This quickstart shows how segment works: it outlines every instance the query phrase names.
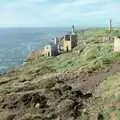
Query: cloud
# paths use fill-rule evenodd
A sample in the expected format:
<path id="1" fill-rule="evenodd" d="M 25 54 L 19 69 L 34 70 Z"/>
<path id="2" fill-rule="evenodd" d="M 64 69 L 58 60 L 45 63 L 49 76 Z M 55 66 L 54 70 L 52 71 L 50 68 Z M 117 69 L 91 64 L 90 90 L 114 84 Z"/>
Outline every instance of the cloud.
<path id="1" fill-rule="evenodd" d="M 118 21 L 120 20 L 120 17 L 116 17 L 119 15 L 117 15 L 120 8 L 120 1 L 116 0 L 110 0 L 112 1 L 106 0 L 10 0 L 1 0 L 0 3 L 1 7 L 0 8 L 0 26 L 69 26 L 74 23 L 78 25 L 92 25 L 100 25 L 100 24 L 105 22 L 105 20 L 110 18 L 111 17 L 112 17 Z"/>

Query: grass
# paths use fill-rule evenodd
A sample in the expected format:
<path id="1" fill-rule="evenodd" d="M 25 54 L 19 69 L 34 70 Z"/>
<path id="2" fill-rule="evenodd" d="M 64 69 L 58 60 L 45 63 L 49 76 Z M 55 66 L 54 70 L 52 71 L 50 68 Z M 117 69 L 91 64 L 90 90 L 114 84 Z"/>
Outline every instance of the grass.
<path id="1" fill-rule="evenodd" d="M 99 120 L 119 120 L 120 118 L 120 73 L 116 73 L 118 74 L 113 75 L 106 80 L 96 89 L 94 102 L 89 106 L 89 113 L 91 113 L 98 112 L 99 118 Z M 99 99 L 99 100 L 97 99 L 98 97 Z"/>
<path id="2" fill-rule="evenodd" d="M 80 68 L 85 69 L 95 69 L 107 67 L 105 66 L 112 63 L 112 62 L 120 59 L 120 53 L 115 53 L 113 50 L 113 40 L 112 42 L 108 42 L 107 40 L 103 42 L 104 36 L 107 36 L 108 33 L 104 30 L 92 31 L 88 31 L 88 29 L 85 33 L 85 38 L 86 44 L 80 43 L 80 40 L 81 33 L 77 33 L 78 35 L 78 43 L 79 43 L 78 46 L 74 48 L 73 52 L 62 54 L 56 57 L 39 57 L 32 60 L 28 62 L 28 64 L 24 66 L 25 67 L 21 70 L 24 72 L 36 72 L 36 69 L 38 69 L 37 71 L 41 72 L 43 74 L 48 73 L 63 72 L 61 71 L 80 69 Z M 99 43 L 96 42 L 99 41 L 99 37 L 101 37 L 101 42 Z M 90 42 L 91 40 L 91 36 L 92 38 L 92 42 Z M 34 64 L 34 69 L 33 67 Z M 111 34 L 113 34 L 112 32 Z"/>
<path id="3" fill-rule="evenodd" d="M 56 57 L 37 57 L 31 60 L 17 71 L 13 71 L 4 76 L 0 76 L 0 93 L 6 92 L 6 93 L 11 91 L 14 92 L 26 91 L 44 89 L 44 88 L 49 90 L 54 85 L 56 81 L 54 77 L 56 73 L 73 70 L 80 70 L 84 71 L 89 70 L 98 70 L 104 68 L 110 64 L 112 63 L 120 60 L 120 53 L 115 53 L 113 50 L 113 37 L 111 36 L 116 36 L 120 34 L 120 30 L 118 29 L 115 30 L 110 33 L 107 30 L 103 29 L 86 29 L 84 32 L 84 37 L 82 31 L 77 32 L 78 40 L 78 46 L 76 46 L 73 50 L 73 52 L 62 54 Z M 88 108 L 89 114 L 96 113 L 97 113 L 99 118 L 98 120 L 119 120 L 120 116 L 120 73 L 115 74 L 117 75 L 112 75 L 108 78 L 96 89 L 93 101 L 91 103 Z M 87 120 L 88 115 L 83 115 L 83 120 Z"/>
<path id="4" fill-rule="evenodd" d="M 16 80 L 12 80 L 15 78 L 20 81 L 30 81 L 37 76 L 40 76 L 39 79 L 42 79 L 42 76 L 48 76 L 48 77 L 52 74 L 54 74 L 70 70 L 80 70 L 84 71 L 93 70 L 97 70 L 103 68 L 104 68 L 113 62 L 120 60 L 120 53 L 115 53 L 113 50 L 113 41 L 109 41 L 107 40 L 103 42 L 103 38 L 107 36 L 109 32 L 104 29 L 86 29 L 84 33 L 84 42 L 83 44 L 83 40 L 81 41 L 83 38 L 81 31 L 79 32 L 77 32 L 78 38 L 78 46 L 76 46 L 73 50 L 73 52 L 62 54 L 56 57 L 37 57 L 31 60 L 26 64 L 18 70 L 10 73 L 8 73 L 8 77 L 3 77 L 7 80 L 9 76 L 9 82 L 6 84 L 9 88 L 9 85 L 13 84 L 13 81 L 17 83 L 17 81 Z M 114 36 L 118 34 L 118 29 L 117 31 L 115 30 L 110 34 L 111 36 L 114 35 Z M 91 40 L 92 38 L 92 42 Z"/>

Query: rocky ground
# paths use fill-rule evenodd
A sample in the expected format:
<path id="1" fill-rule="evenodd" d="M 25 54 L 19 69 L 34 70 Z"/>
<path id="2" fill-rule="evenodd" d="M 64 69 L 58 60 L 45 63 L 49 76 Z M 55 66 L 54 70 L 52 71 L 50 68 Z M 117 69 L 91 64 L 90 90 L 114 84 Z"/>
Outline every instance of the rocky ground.
<path id="1" fill-rule="evenodd" d="M 92 95 L 96 87 L 105 79 L 109 76 L 117 72 L 120 72 L 120 64 L 118 63 L 114 63 L 105 69 L 97 71 L 89 71 L 85 72 L 73 71 L 69 71 L 59 74 L 55 74 L 46 79 L 45 75 L 43 79 L 40 79 L 41 76 L 37 75 L 35 79 L 27 79 L 21 80 L 21 79 L 17 77 L 13 79 L 13 76 L 9 74 L 9 76 L 1 77 L 2 79 L 9 78 L 5 81 L 0 81 L 0 85 L 5 86 L 9 86 L 0 90 L 0 119 L 3 120 L 81 120 L 88 119 L 88 114 L 86 110 L 86 106 L 90 101 L 93 96 Z M 17 81 L 16 87 L 12 87 L 15 82 L 13 81 Z M 43 80 L 44 83 L 42 87 L 40 84 L 40 82 Z M 17 86 L 18 82 L 22 86 L 18 87 Z M 27 88 L 27 87 L 24 86 L 27 85 L 32 85 Z"/>

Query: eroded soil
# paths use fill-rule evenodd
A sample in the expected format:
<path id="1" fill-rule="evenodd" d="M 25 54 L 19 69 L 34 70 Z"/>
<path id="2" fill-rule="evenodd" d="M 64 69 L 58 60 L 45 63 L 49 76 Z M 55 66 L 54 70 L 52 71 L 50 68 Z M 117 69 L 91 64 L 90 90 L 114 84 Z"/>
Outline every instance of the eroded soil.
<path id="1" fill-rule="evenodd" d="M 85 112 L 86 103 L 89 103 L 89 100 L 92 96 L 92 94 L 97 86 L 104 80 L 108 77 L 117 72 L 120 72 L 120 63 L 116 62 L 105 69 L 97 71 L 89 71 L 85 72 L 73 71 L 68 71 L 64 73 L 56 75 L 53 76 L 46 80 L 46 86 L 39 87 L 40 85 L 39 80 L 41 76 L 38 75 L 34 80 L 34 78 L 30 79 L 27 81 L 31 87 L 29 87 L 25 86 L 26 82 L 26 80 L 22 80 L 22 82 L 19 78 L 19 76 L 15 79 L 12 80 L 17 82 L 23 85 L 19 90 L 13 89 L 16 87 L 12 85 L 14 84 L 10 84 L 9 81 L 1 83 L 0 86 L 2 86 L 8 84 L 13 87 L 5 92 L 1 88 L 0 91 L 0 120 L 78 120 L 82 119 L 82 113 Z M 53 81 L 50 84 L 49 81 Z M 32 82 L 35 81 L 37 82 Z M 33 89 L 28 89 L 31 88 Z"/>

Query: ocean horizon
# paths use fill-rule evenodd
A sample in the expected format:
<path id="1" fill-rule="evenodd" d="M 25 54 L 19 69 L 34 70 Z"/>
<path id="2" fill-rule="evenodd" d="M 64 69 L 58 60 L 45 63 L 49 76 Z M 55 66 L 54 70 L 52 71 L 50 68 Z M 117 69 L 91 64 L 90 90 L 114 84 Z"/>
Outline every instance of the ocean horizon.
<path id="1" fill-rule="evenodd" d="M 12 69 L 19 65 L 23 64 L 23 63 L 25 59 L 28 55 L 30 52 L 41 49 L 46 45 L 52 40 L 52 38 L 56 37 L 60 37 L 64 35 L 65 34 L 70 32 L 70 28 L 50 28 L 44 27 L 46 28 L 0 28 L 0 73 L 2 73 L 7 72 L 7 71 Z"/>

